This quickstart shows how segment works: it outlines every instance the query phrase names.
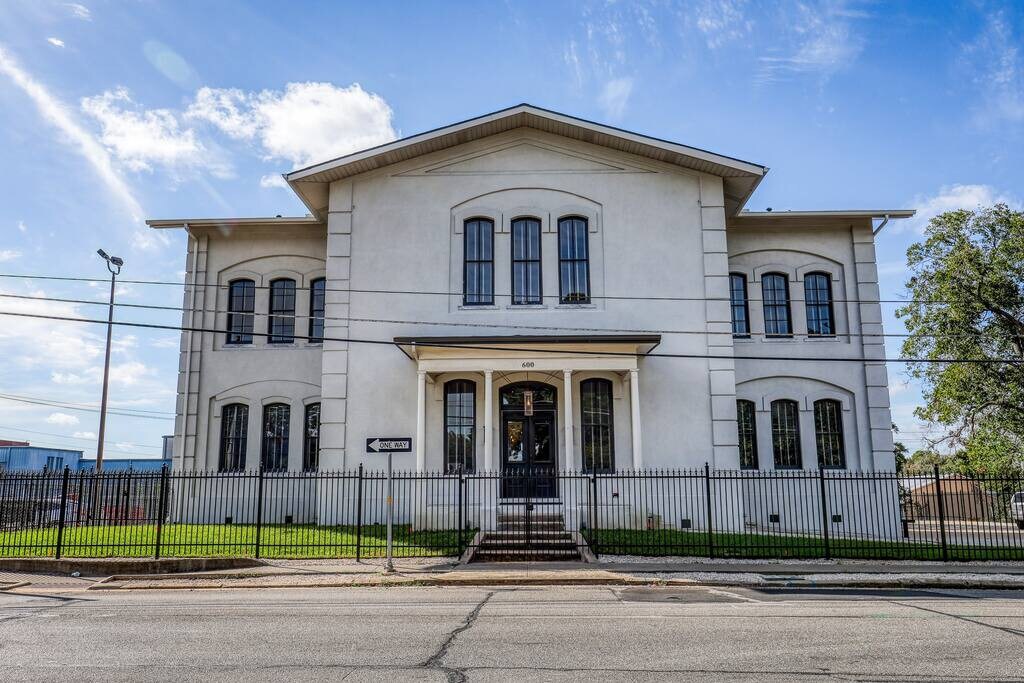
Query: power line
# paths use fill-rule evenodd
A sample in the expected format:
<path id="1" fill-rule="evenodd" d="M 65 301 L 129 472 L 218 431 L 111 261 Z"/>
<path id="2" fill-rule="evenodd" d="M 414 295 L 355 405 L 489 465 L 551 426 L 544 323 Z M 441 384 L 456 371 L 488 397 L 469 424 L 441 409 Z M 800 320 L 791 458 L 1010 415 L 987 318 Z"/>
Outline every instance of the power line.
<path id="1" fill-rule="evenodd" d="M 115 407 L 114 410 L 126 413 L 137 413 L 159 415 L 167 415 L 174 416 L 176 413 L 172 411 L 162 411 L 123 407 Z M 0 398 L 5 398 L 44 401 L 52 400 L 43 397 L 39 397 L 13 394 L 5 392 L 0 392 Z M 97 404 L 66 401 L 58 401 L 56 402 L 69 407 L 78 407 L 90 409 L 97 409 L 101 406 Z"/>
<path id="2" fill-rule="evenodd" d="M 605 351 L 572 350 L 573 355 L 583 355 L 644 358 L 713 359 L 757 360 L 764 361 L 837 362 L 878 363 L 927 363 L 934 364 L 957 363 L 992 364 L 1024 364 L 1024 359 L 995 359 L 989 358 L 973 359 L 899 358 L 831 357 L 811 358 L 805 357 L 796 359 L 780 356 L 689 354 L 650 351 L 646 353 Z M 401 343 L 391 340 L 328 337 L 316 337 L 316 341 L 392 346 L 398 348 L 403 346 L 508 352 L 541 353 L 565 355 L 566 350 L 543 348 L 526 348 L 491 344 L 454 343 L 437 341 Z M 0 315 L 93 324 L 109 324 L 137 328 L 170 330 L 219 334 L 228 334 L 229 330 L 221 329 L 123 321 L 114 321 L 110 324 L 107 320 L 5 311 L 0 311 Z M 279 336 L 270 333 L 252 331 L 245 334 L 260 337 Z M 311 337 L 295 334 L 293 339 L 310 341 Z"/>
<path id="3" fill-rule="evenodd" d="M 78 441 L 83 441 L 95 444 L 95 438 L 78 437 L 54 433 L 30 430 L 26 429 L 0 425 L 0 430 L 5 431 L 13 431 L 64 439 Z M 161 446 L 150 445 L 121 442 L 116 439 L 110 439 L 115 443 L 126 446 L 136 448 L 145 448 L 149 449 L 162 450 Z"/>
<path id="4" fill-rule="evenodd" d="M 52 407 L 82 412 L 98 413 L 99 409 L 79 407 L 46 400 L 37 400 L 0 395 L 0 399 L 14 402 Z M 173 417 L 163 417 L 155 415 L 148 415 L 129 413 L 108 409 L 106 413 L 131 418 L 171 421 Z"/>

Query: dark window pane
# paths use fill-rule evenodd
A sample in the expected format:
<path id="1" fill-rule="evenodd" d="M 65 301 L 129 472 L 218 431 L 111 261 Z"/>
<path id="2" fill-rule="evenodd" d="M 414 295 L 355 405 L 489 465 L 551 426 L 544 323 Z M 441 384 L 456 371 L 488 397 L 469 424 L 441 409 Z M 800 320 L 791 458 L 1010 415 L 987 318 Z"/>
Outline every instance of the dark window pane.
<path id="1" fill-rule="evenodd" d="M 475 468 L 475 383 L 468 380 L 454 380 L 445 383 L 445 471 L 450 472 L 473 472 Z"/>
<path id="2" fill-rule="evenodd" d="M 769 336 L 786 336 L 792 334 L 790 319 L 788 280 L 784 274 L 765 274 L 762 278 L 762 287 L 765 323 L 765 334 Z"/>
<path id="3" fill-rule="evenodd" d="M 294 339 L 296 287 L 294 279 L 278 279 L 270 283 L 269 321 L 268 325 L 269 343 L 292 343 Z"/>
<path id="4" fill-rule="evenodd" d="M 318 343 L 323 341 L 324 331 L 325 306 L 326 292 L 326 280 L 322 278 L 311 281 L 310 287 L 310 296 L 309 329 L 308 335 L 310 343 Z"/>
<path id="5" fill-rule="evenodd" d="M 263 436 L 261 455 L 261 461 L 263 469 L 270 472 L 286 471 L 288 466 L 289 433 L 290 429 L 290 407 L 285 404 L 270 404 L 264 407 Z"/>
<path id="6" fill-rule="evenodd" d="M 809 335 L 830 336 L 835 334 L 833 319 L 833 313 L 831 285 L 828 275 L 823 273 L 813 273 L 806 276 L 804 282 L 808 332 Z"/>
<path id="7" fill-rule="evenodd" d="M 750 334 L 746 276 L 740 274 L 730 274 L 730 295 L 732 318 L 732 327 L 733 335 L 737 337 L 746 337 Z"/>
<path id="8" fill-rule="evenodd" d="M 590 303 L 588 231 L 586 218 L 572 217 L 559 220 L 559 282 L 561 303 Z"/>
<path id="9" fill-rule="evenodd" d="M 612 383 L 607 379 L 590 379 L 581 382 L 581 441 L 583 452 L 583 469 L 588 472 L 613 472 L 615 468 L 614 449 L 614 432 L 612 398 Z"/>
<path id="10" fill-rule="evenodd" d="M 320 403 L 306 405 L 304 427 L 303 464 L 303 470 L 307 472 L 316 472 L 319 466 L 319 460 L 320 438 L 319 434 L 320 426 Z"/>
<path id="11" fill-rule="evenodd" d="M 744 400 L 737 400 L 737 420 L 739 443 L 740 469 L 758 469 L 758 463 L 756 433 L 755 405 L 752 401 Z"/>
<path id="12" fill-rule="evenodd" d="M 247 440 L 248 418 L 248 407 L 242 404 L 229 404 L 222 407 L 221 421 L 221 437 L 219 467 L 219 471 L 242 471 L 245 467 Z"/>
<path id="13" fill-rule="evenodd" d="M 826 399 L 817 401 L 814 405 L 815 433 L 818 457 L 819 469 L 842 469 L 846 468 L 842 424 L 841 402 L 834 400 Z"/>
<path id="14" fill-rule="evenodd" d="M 541 229 L 540 221 L 530 218 L 513 220 L 512 227 L 512 305 L 536 305 L 542 303 L 541 279 Z"/>
<path id="15" fill-rule="evenodd" d="M 464 223 L 464 305 L 493 305 L 493 222 L 485 219 L 473 219 Z"/>
<path id="16" fill-rule="evenodd" d="M 798 469 L 802 468 L 798 405 L 796 401 L 788 400 L 776 400 L 771 403 L 771 417 L 774 461 L 776 469 Z"/>
<path id="17" fill-rule="evenodd" d="M 229 286 L 227 328 L 227 344 L 251 344 L 253 340 L 253 327 L 255 300 L 255 283 L 251 280 L 234 280 Z"/>

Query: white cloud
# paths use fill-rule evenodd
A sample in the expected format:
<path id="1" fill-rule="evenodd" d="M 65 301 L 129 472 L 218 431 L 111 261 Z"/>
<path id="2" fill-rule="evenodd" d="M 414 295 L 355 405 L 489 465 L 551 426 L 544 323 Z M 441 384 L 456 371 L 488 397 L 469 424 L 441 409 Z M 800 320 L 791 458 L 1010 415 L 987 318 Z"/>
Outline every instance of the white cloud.
<path id="1" fill-rule="evenodd" d="M 101 140 L 111 153 L 128 168 L 134 171 L 152 171 L 155 164 L 176 172 L 189 168 L 205 167 L 218 176 L 223 177 L 230 175 L 230 169 L 198 140 L 194 130 L 181 128 L 175 113 L 167 109 L 142 109 L 135 104 L 126 89 L 120 88 L 92 97 L 84 98 L 81 103 L 83 111 L 98 121 L 101 127 Z"/>
<path id="2" fill-rule="evenodd" d="M 21 252 L 15 250 L 7 249 L 0 249 L 0 263 L 11 261 L 15 260 L 21 257 Z"/>
<path id="3" fill-rule="evenodd" d="M 73 433 L 73 437 L 83 439 L 93 439 L 97 438 L 96 433 L 89 431 L 77 431 Z"/>
<path id="4" fill-rule="evenodd" d="M 279 188 L 288 189 L 288 184 L 282 176 L 278 174 L 269 174 L 261 177 L 259 183 L 261 188 Z"/>
<path id="5" fill-rule="evenodd" d="M 79 19 L 88 21 L 92 18 L 89 8 L 79 3 L 65 3 L 65 7 L 67 7 L 73 16 Z"/>
<path id="6" fill-rule="evenodd" d="M 633 78 L 618 78 L 609 81 L 605 84 L 598 99 L 600 105 L 608 117 L 612 119 L 619 119 L 623 115 L 633 88 Z"/>
<path id="7" fill-rule="evenodd" d="M 984 28 L 974 41 L 964 46 L 961 60 L 967 71 L 968 77 L 978 88 L 981 104 L 975 108 L 975 120 L 982 124 L 996 124 L 1002 121 L 1019 122 L 1024 120 L 1024 58 L 1021 54 L 1020 44 L 1023 37 L 1017 33 L 1003 11 L 986 10 Z"/>
<path id="8" fill-rule="evenodd" d="M 826 80 L 835 73 L 849 66 L 859 57 L 864 47 L 864 38 L 850 20 L 864 18 L 866 14 L 850 8 L 850 3 L 843 0 L 836 0 L 813 6 L 801 3 L 795 5 L 796 15 L 787 21 L 788 32 L 779 36 L 777 43 L 782 49 L 783 54 L 762 56 L 755 82 L 763 85 L 803 74 L 817 76 Z"/>
<path id="9" fill-rule="evenodd" d="M 235 139 L 257 141 L 266 158 L 283 158 L 300 167 L 385 143 L 398 137 L 392 126 L 392 110 L 384 99 L 366 91 L 358 83 L 343 88 L 326 82 L 288 83 L 283 91 L 264 90 L 258 93 L 247 93 L 237 89 L 200 88 L 185 117 L 208 122 Z"/>
<path id="10" fill-rule="evenodd" d="M 753 21 L 749 19 L 745 12 L 747 4 L 747 0 L 706 0 L 688 8 L 683 15 L 692 20 L 697 29 L 704 35 L 707 46 L 712 50 L 745 38 L 750 35 L 753 27 Z"/>
<path id="11" fill-rule="evenodd" d="M 125 442 L 116 442 L 115 447 L 122 451 L 127 452 L 131 451 L 133 447 L 133 444 Z"/>
<path id="12" fill-rule="evenodd" d="M 61 48 L 65 47 L 64 41 L 58 38 L 54 37 L 48 37 L 47 40 L 48 43 L 56 47 Z"/>
<path id="13" fill-rule="evenodd" d="M 41 116 L 60 131 L 64 142 L 76 148 L 88 162 L 110 193 L 127 211 L 134 221 L 141 221 L 145 213 L 127 185 L 115 169 L 110 156 L 104 147 L 85 129 L 77 122 L 65 106 L 18 64 L 1 45 L 0 48 L 0 73 L 5 75 L 32 100 Z"/>
<path id="14" fill-rule="evenodd" d="M 24 368 L 46 367 L 60 372 L 85 368 L 101 356 L 103 351 L 103 340 L 82 323 L 17 316 L 1 315 L 0 320 L 0 357 L 7 363 Z M 15 313 L 50 315 L 74 318 L 82 318 L 73 304 L 25 299 L 3 299 L 3 311 Z M 46 296 L 43 290 L 27 292 L 33 296 Z M 23 290 L 17 292 L 0 290 L 0 293 L 25 294 Z M 26 339 L 34 340 L 31 344 L 25 344 Z"/>
<path id="15" fill-rule="evenodd" d="M 991 186 L 982 184 L 959 184 L 942 187 L 935 196 L 917 196 L 911 204 L 918 211 L 913 219 L 896 222 L 896 232 L 913 231 L 923 234 L 931 219 L 947 211 L 961 209 L 973 210 L 982 207 L 990 206 L 997 203 L 1004 203 L 1017 208 L 1022 203 L 1017 199 L 1000 192 Z"/>
<path id="16" fill-rule="evenodd" d="M 111 385 L 132 386 L 136 385 L 144 378 L 154 374 L 154 370 L 139 361 L 127 361 L 124 363 L 111 365 L 109 377 Z M 51 381 L 56 384 L 72 386 L 81 385 L 99 385 L 102 381 L 102 366 L 91 366 L 78 371 L 71 371 L 65 372 L 55 371 L 51 373 Z"/>
<path id="17" fill-rule="evenodd" d="M 76 416 L 60 412 L 54 412 L 47 417 L 45 421 L 50 424 L 65 426 L 75 425 L 79 423 L 79 420 Z"/>
<path id="18" fill-rule="evenodd" d="M 19 220 L 17 224 L 17 228 L 22 234 L 27 233 L 28 229 L 26 224 L 21 220 Z"/>

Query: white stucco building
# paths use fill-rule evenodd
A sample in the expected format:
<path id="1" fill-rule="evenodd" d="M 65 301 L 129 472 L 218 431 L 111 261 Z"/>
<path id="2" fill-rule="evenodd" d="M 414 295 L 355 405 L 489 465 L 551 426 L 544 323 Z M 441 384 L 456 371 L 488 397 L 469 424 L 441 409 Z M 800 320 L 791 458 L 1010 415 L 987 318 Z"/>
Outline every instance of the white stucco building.
<path id="1" fill-rule="evenodd" d="M 765 166 L 521 105 L 285 174 L 286 181 L 310 210 L 304 217 L 151 220 L 153 229 L 179 228 L 188 232 L 187 275 L 173 460 L 176 469 L 338 470 L 380 465 L 380 457 L 366 454 L 367 437 L 413 436 L 414 452 L 396 458 L 396 467 L 409 470 L 511 471 L 527 466 L 606 471 L 639 468 L 799 468 L 894 469 L 874 240 L 882 223 L 914 214 L 905 210 L 750 212 L 743 208 L 768 170 Z"/>

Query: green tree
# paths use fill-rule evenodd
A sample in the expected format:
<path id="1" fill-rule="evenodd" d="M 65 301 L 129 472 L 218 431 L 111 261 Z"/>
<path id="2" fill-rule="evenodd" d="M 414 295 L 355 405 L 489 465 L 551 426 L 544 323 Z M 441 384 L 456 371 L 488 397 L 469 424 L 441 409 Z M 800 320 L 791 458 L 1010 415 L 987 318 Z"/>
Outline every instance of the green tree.
<path id="1" fill-rule="evenodd" d="M 896 311 L 911 334 L 902 347 L 904 355 L 928 360 L 909 364 L 909 373 L 923 382 L 925 404 L 915 411 L 920 418 L 944 426 L 945 435 L 934 443 L 944 442 L 945 449 L 956 453 L 956 468 L 967 474 L 1009 475 L 1019 473 L 1024 467 L 1024 214 L 1001 204 L 986 209 L 950 211 L 931 219 L 923 241 L 909 247 L 907 255 L 911 276 L 906 286 L 913 301 Z M 943 362 L 964 359 L 976 362 Z"/>
<path id="2" fill-rule="evenodd" d="M 908 448 L 901 442 L 895 440 L 894 445 L 895 468 L 897 473 L 902 473 L 907 461 L 907 456 Z M 895 423 L 891 423 L 891 427 L 894 435 L 899 433 L 899 428 Z"/>

